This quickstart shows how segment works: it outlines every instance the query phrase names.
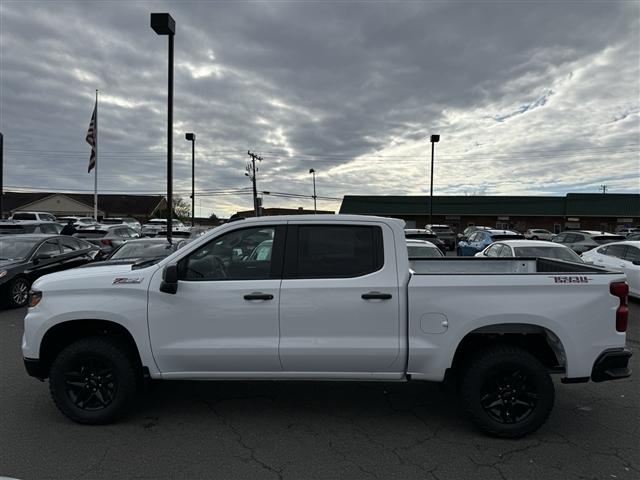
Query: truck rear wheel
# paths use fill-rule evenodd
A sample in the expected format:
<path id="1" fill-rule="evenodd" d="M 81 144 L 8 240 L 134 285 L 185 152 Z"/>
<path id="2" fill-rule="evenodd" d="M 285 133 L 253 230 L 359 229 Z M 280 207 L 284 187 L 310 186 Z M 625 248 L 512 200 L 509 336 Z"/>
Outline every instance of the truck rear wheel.
<path id="1" fill-rule="evenodd" d="M 136 373 L 134 364 L 127 352 L 116 341 L 100 337 L 89 337 L 78 341 L 68 346 L 60 352 L 51 366 L 49 379 L 51 396 L 59 410 L 70 419 L 82 424 L 104 424 L 112 422 L 123 414 L 135 395 L 136 389 Z"/>
<path id="2" fill-rule="evenodd" d="M 461 390 L 466 407 L 474 422 L 484 433 L 494 436 L 506 438 L 518 438 L 533 432 L 545 423 L 553 406 L 555 393 L 553 383 L 544 366 L 538 359 L 523 349 L 510 346 L 499 346 L 482 352 L 471 360 L 462 377 Z"/>

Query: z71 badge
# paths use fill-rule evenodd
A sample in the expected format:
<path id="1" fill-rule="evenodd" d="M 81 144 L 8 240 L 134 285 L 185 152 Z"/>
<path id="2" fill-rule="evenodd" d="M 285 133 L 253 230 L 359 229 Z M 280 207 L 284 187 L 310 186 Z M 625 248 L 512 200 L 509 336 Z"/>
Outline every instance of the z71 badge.
<path id="1" fill-rule="evenodd" d="M 591 278 L 584 276 L 553 276 L 549 278 L 553 278 L 555 283 L 566 284 L 581 284 L 590 283 Z"/>
<path id="2" fill-rule="evenodd" d="M 112 284 L 138 284 L 142 282 L 144 277 L 118 277 L 113 280 Z"/>

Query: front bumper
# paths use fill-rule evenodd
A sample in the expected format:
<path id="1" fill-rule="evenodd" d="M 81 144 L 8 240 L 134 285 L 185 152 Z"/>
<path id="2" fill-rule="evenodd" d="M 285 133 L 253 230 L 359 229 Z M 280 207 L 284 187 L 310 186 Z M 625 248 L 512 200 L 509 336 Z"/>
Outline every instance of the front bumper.
<path id="1" fill-rule="evenodd" d="M 26 371 L 27 371 L 28 375 L 36 378 L 42 381 L 48 377 L 48 372 L 46 372 L 42 364 L 39 359 L 23 358 L 24 363 Z"/>
<path id="2" fill-rule="evenodd" d="M 598 382 L 626 378 L 631 375 L 631 370 L 629 366 L 629 360 L 632 355 L 632 351 L 626 348 L 616 349 L 605 350 L 598 358 L 594 364 L 591 375 L 591 381 Z"/>

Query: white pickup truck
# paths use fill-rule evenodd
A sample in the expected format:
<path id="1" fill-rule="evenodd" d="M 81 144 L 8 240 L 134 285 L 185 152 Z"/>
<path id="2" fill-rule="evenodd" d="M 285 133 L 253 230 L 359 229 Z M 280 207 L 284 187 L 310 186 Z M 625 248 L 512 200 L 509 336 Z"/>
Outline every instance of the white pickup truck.
<path id="1" fill-rule="evenodd" d="M 561 374 L 563 382 L 601 381 L 628 377 L 630 351 L 625 348 L 628 287 L 622 274 L 587 265 L 547 259 L 438 258 L 412 261 L 408 258 L 402 220 L 362 216 L 316 215 L 246 219 L 218 227 L 158 263 L 69 270 L 42 277 L 32 286 L 22 348 L 28 374 L 49 381 L 53 400 L 63 413 L 76 422 L 91 424 L 111 422 L 123 413 L 145 378 L 168 380 L 261 379 L 415 381 L 455 379 L 472 419 L 485 433 L 505 437 L 520 437 L 543 425 L 554 403 L 554 386 L 550 374 Z"/>

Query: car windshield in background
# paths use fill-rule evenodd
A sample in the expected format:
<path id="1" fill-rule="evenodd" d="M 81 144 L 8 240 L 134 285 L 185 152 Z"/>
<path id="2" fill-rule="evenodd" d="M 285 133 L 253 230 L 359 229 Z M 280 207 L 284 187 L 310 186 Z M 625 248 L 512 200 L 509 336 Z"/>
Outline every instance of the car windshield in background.
<path id="1" fill-rule="evenodd" d="M 411 239 L 426 240 L 438 238 L 436 234 L 432 234 L 422 233 L 420 234 L 405 234 L 405 238 L 407 239 Z"/>
<path id="2" fill-rule="evenodd" d="M 608 235 L 606 236 L 595 236 L 592 238 L 596 241 L 595 242 L 601 245 L 613 242 L 623 241 L 626 240 L 626 236 L 612 235 Z"/>
<path id="3" fill-rule="evenodd" d="M 173 248 L 167 243 L 149 242 L 133 242 L 131 243 L 125 244 L 112 255 L 109 259 L 145 258 L 150 258 L 165 257 L 173 252 Z"/>
<path id="4" fill-rule="evenodd" d="M 515 247 L 515 252 L 517 257 L 539 257 L 554 258 L 567 261 L 583 263 L 583 260 L 572 250 L 568 248 L 564 248 L 540 246 L 532 246 L 530 247 Z"/>
<path id="5" fill-rule="evenodd" d="M 507 240 L 518 239 L 524 239 L 523 235 L 517 234 L 510 234 L 512 235 L 506 234 L 498 234 L 496 235 L 492 235 L 491 237 L 494 242 L 497 241 Z"/>
<path id="6" fill-rule="evenodd" d="M 0 239 L 0 260 L 16 260 L 25 258 L 38 241 L 33 239 L 22 239 L 10 238 Z"/>
<path id="7" fill-rule="evenodd" d="M 408 246 L 408 257 L 411 259 L 441 257 L 443 256 L 440 251 L 436 248 L 427 247 L 421 246 Z"/>

